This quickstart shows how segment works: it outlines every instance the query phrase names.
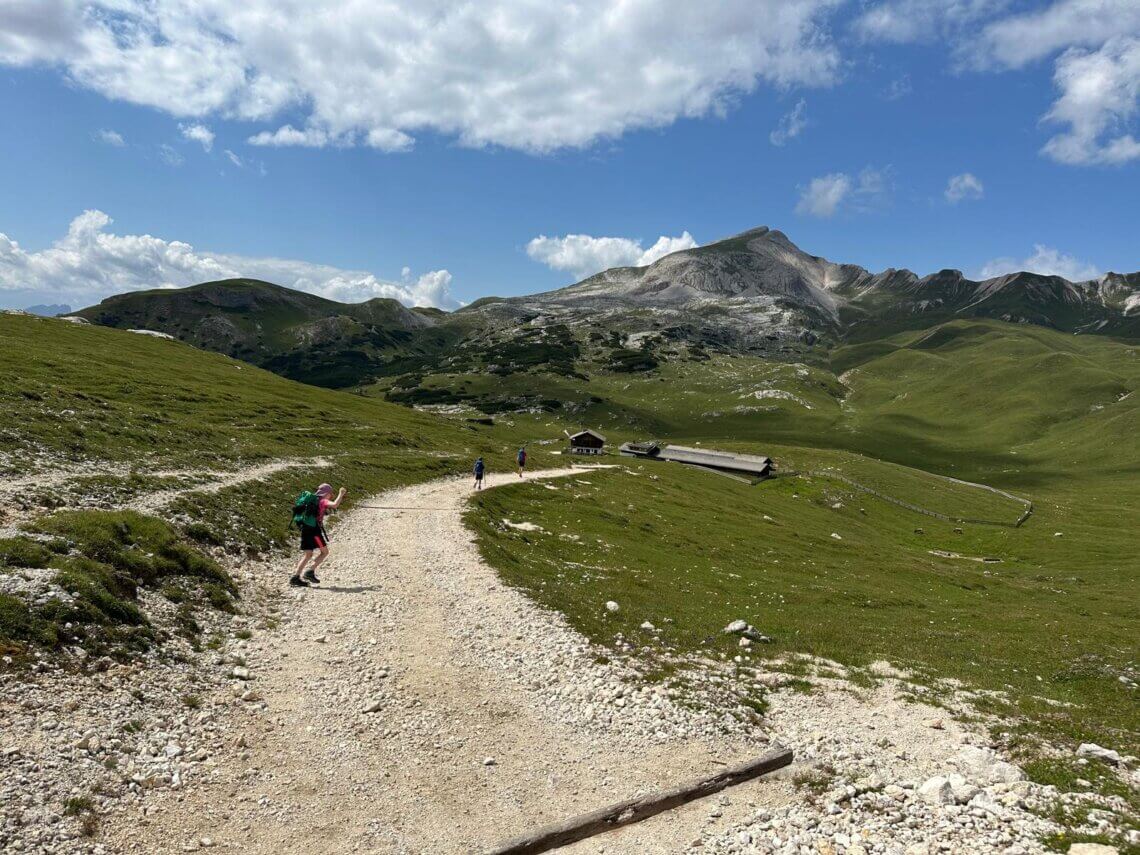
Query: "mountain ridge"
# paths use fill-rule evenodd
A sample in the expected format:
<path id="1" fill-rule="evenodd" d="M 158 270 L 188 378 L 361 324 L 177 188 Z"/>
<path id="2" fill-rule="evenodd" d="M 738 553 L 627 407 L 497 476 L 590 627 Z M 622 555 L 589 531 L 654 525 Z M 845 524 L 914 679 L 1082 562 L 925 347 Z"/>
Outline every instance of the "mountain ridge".
<path id="1" fill-rule="evenodd" d="M 379 377 L 436 368 L 484 365 L 500 370 L 528 370 L 557 365 L 556 373 L 572 372 L 605 342 L 603 364 L 653 366 L 652 342 L 670 342 L 731 353 L 747 353 L 785 361 L 825 362 L 835 347 L 960 318 L 984 318 L 1046 327 L 1065 332 L 1140 340 L 1140 273 L 1112 274 L 1080 282 L 1024 271 L 975 281 L 953 267 L 922 276 L 902 267 L 875 271 L 805 253 L 780 230 L 761 226 L 704 246 L 674 252 L 645 267 L 612 267 L 566 287 L 524 296 L 483 298 L 455 312 L 408 307 L 388 298 L 346 304 L 258 280 L 236 279 L 117 295 L 74 314 L 101 325 L 161 331 L 199 347 L 249 361 L 291 378 L 333 387 L 358 385 Z"/>

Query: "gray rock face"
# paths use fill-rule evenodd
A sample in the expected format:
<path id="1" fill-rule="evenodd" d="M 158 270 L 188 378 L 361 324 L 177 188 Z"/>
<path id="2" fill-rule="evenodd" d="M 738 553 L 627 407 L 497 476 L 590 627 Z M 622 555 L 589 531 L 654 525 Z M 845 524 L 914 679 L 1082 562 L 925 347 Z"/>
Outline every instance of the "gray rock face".
<path id="1" fill-rule="evenodd" d="M 889 268 L 876 274 L 856 265 L 835 263 L 802 251 L 780 231 L 761 227 L 712 244 L 667 255 L 647 267 L 612 268 L 561 290 L 501 301 L 481 308 L 491 315 L 541 315 L 549 322 L 571 323 L 584 312 L 598 320 L 610 312 L 653 312 L 661 324 L 679 324 L 706 338 L 718 332 L 746 346 L 761 341 L 814 344 L 818 336 L 837 336 L 869 324 L 926 325 L 955 317 L 985 317 L 1043 325 L 1071 331 L 1140 337 L 1140 274 L 1107 274 L 1099 279 L 1074 283 L 1057 276 L 1020 272 L 980 281 L 969 280 L 960 270 L 947 269 L 922 277 L 908 270 Z"/>

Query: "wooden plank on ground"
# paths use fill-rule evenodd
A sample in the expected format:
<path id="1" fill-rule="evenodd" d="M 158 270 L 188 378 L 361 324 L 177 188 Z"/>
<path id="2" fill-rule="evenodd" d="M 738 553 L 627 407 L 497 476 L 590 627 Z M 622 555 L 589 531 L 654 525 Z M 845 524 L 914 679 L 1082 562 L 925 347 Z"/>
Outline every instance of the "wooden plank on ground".
<path id="1" fill-rule="evenodd" d="M 533 855 L 550 851 L 617 828 L 637 823 L 663 812 L 745 782 L 789 765 L 794 757 L 790 749 L 783 748 L 770 751 L 756 759 L 740 765 L 724 769 L 711 776 L 696 780 L 671 789 L 628 800 L 548 826 L 515 838 L 491 850 L 490 855 Z"/>

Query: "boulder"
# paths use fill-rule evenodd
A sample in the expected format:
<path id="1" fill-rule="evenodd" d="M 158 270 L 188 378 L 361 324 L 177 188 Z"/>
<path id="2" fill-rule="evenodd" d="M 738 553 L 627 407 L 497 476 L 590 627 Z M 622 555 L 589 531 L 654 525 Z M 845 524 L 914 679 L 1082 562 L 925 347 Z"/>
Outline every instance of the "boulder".
<path id="1" fill-rule="evenodd" d="M 952 762 L 967 778 L 984 784 L 995 783 L 1012 783 L 1026 779 L 1024 772 L 1015 765 L 999 759 L 998 755 L 989 749 L 968 745 L 962 747 L 955 755 Z"/>
<path id="2" fill-rule="evenodd" d="M 1080 757 L 1084 757 L 1099 760 L 1113 766 L 1119 765 L 1121 761 L 1121 757 L 1119 753 L 1113 750 L 1104 748 L 1094 743 L 1082 743 L 1078 748 L 1076 753 Z"/>
<path id="3" fill-rule="evenodd" d="M 922 800 L 935 805 L 947 805 L 955 803 L 955 798 L 953 788 L 949 779 L 943 776 L 936 776 L 929 779 L 918 788 L 917 794 Z"/>

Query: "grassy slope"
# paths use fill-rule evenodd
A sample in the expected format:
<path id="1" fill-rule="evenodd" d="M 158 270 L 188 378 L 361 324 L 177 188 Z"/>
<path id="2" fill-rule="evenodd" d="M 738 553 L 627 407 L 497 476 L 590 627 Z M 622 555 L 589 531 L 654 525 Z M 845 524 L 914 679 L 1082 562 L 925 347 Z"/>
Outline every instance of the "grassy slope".
<path id="1" fill-rule="evenodd" d="M 18 567 L 45 567 L 60 574 L 79 595 L 85 615 L 30 612 L 12 597 L 0 599 L 0 646 L 53 643 L 63 623 L 81 621 L 91 625 L 90 641 L 100 649 L 136 637 L 115 627 L 142 626 L 135 604 L 138 586 L 164 588 L 173 600 L 179 598 L 166 576 L 207 581 L 195 586 L 191 600 L 224 604 L 213 584 L 230 593 L 228 577 L 206 574 L 198 563 L 203 546 L 223 547 L 231 556 L 267 550 L 293 540 L 287 523 L 292 497 L 323 479 L 349 487 L 351 503 L 383 488 L 469 470 L 471 456 L 481 454 L 508 467 L 515 446 L 526 438 L 523 432 L 453 423 L 368 398 L 304 386 L 234 360 L 178 343 L 114 330 L 0 314 L 0 374 L 13 379 L 0 388 L 0 410 L 7 414 L 0 431 L 0 474 L 19 477 L 82 465 L 88 474 L 65 483 L 32 488 L 19 499 L 42 509 L 85 494 L 111 494 L 115 505 L 137 494 L 143 486 L 166 487 L 170 479 L 153 478 L 160 470 L 234 470 L 278 458 L 327 458 L 330 469 L 292 469 L 215 494 L 188 493 L 168 513 L 179 529 L 137 514 L 111 517 L 90 511 L 42 517 L 36 527 L 61 539 L 57 552 L 34 547 L 26 536 L 2 544 L 0 573 L 16 572 Z M 133 563 L 134 552 L 159 554 L 161 567 Z M 109 537 L 119 544 L 116 551 L 101 545 Z"/>
<path id="2" fill-rule="evenodd" d="M 1123 396 L 1140 385 L 1140 347 L 988 322 L 956 322 L 931 333 L 907 333 L 860 356 L 857 370 L 839 379 L 824 370 L 739 359 L 667 364 L 655 375 L 593 377 L 589 392 L 621 403 L 620 415 L 608 420 L 588 407 L 582 421 L 610 429 L 612 441 L 648 434 L 771 453 L 785 470 L 810 471 L 833 468 L 901 499 L 948 513 L 977 509 L 1004 520 L 1016 518 L 1019 507 L 996 497 L 959 488 L 897 464 L 994 484 L 1033 499 L 1037 510 L 1025 527 L 956 526 L 909 512 L 822 478 L 798 478 L 752 487 L 666 465 L 637 464 L 642 476 L 593 474 L 573 492 L 523 487 L 482 497 L 473 515 L 484 551 L 512 582 L 566 613 L 588 635 L 608 643 L 617 629 L 637 638 L 640 621 L 650 619 L 684 652 L 728 647 L 716 630 L 741 616 L 776 636 L 776 649 L 809 651 L 858 665 L 884 657 L 930 676 L 956 676 L 976 687 L 1008 692 L 1009 710 L 1026 715 L 1029 729 L 1066 744 L 1088 738 L 1132 752 L 1140 749 L 1136 693 L 1118 678 L 1136 679 L 1136 621 L 1140 575 L 1134 540 L 1140 489 L 1140 395 Z M 527 534 L 496 525 L 501 518 L 534 521 L 553 535 Z M 930 549 L 1001 558 L 1000 565 L 938 557 Z M 624 605 L 617 619 L 607 617 L 600 605 L 612 597 Z M 752 394 L 775 389 L 795 395 L 798 400 Z M 582 535 L 582 544 L 556 537 L 563 532 Z M 559 428 L 557 415 L 536 418 Z"/>

